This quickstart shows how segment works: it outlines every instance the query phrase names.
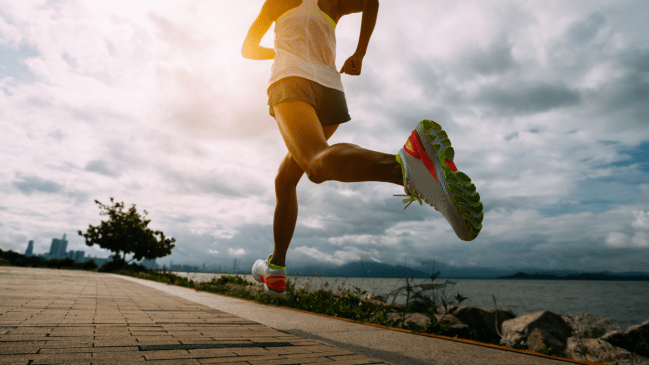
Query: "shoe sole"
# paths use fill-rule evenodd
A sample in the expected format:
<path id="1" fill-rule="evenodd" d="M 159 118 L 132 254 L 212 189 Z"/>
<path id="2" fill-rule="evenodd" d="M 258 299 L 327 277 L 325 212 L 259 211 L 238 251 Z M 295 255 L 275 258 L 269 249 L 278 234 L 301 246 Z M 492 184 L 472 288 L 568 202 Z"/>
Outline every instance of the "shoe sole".
<path id="1" fill-rule="evenodd" d="M 264 283 L 263 285 L 265 293 L 270 296 L 275 297 L 282 297 L 286 295 L 286 291 L 280 293 L 270 289 L 271 288 L 268 288 L 267 284 Z"/>
<path id="2" fill-rule="evenodd" d="M 458 171 L 453 171 L 444 160 L 452 162 L 454 157 L 454 152 L 447 134 L 438 123 L 428 120 L 422 120 L 417 126 L 415 130 L 420 143 L 431 160 L 435 168 L 436 182 L 421 160 L 405 153 L 413 182 L 418 180 L 426 183 L 416 186 L 416 190 L 427 203 L 442 213 L 452 227 L 458 237 L 463 240 L 470 241 L 477 237 L 482 228 L 483 212 L 483 207 L 480 196 L 471 180 L 465 173 Z"/>

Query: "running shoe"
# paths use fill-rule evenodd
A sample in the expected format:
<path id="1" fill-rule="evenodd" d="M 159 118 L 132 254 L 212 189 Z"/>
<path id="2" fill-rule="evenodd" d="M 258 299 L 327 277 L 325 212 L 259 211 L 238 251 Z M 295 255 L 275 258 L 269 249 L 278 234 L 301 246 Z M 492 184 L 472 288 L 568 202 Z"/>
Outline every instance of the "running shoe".
<path id="1" fill-rule="evenodd" d="M 421 205 L 423 200 L 444 215 L 459 238 L 466 241 L 471 241 L 477 237 L 482 227 L 483 213 L 483 206 L 475 186 L 467 175 L 458 171 L 453 161 L 454 151 L 446 133 L 439 124 L 429 120 L 422 120 L 412 132 L 404 146 L 396 157 L 402 168 L 405 194 L 393 196 L 408 196 L 402 203 L 408 203 L 404 209 L 417 200 Z"/>
<path id="2" fill-rule="evenodd" d="M 271 269 L 269 265 L 270 256 L 267 261 L 260 259 L 256 261 L 252 268 L 252 275 L 256 281 L 263 283 L 265 293 L 274 297 L 283 297 L 286 293 L 286 272 L 285 268 L 279 269 Z"/>

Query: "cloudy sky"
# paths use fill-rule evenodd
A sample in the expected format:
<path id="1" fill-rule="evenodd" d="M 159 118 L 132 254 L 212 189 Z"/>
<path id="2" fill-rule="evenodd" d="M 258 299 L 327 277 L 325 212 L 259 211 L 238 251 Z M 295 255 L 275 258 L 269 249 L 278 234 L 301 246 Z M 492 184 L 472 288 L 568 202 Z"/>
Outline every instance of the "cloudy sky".
<path id="1" fill-rule="evenodd" d="M 472 243 L 459 240 L 443 216 L 430 207 L 414 204 L 404 211 L 400 186 L 382 183 L 312 183 L 304 176 L 298 186 L 299 218 L 287 261 L 288 267 L 310 264 L 341 264 L 361 260 L 417 266 L 420 261 L 433 259 L 458 266 L 627 271 L 649 271 L 649 30 L 646 26 L 647 0 L 603 1 L 391 1 L 383 0 L 360 76 L 342 75 L 352 121 L 339 127 L 329 143 L 349 142 L 377 151 L 396 154 L 420 119 L 434 119 L 446 129 L 456 151 L 455 164 L 473 179 L 485 207 L 483 231 Z M 85 250 L 87 255 L 107 257 L 110 252 L 88 247 L 76 232 L 105 219 L 94 201 L 109 202 L 110 197 L 149 212 L 151 227 L 177 239 L 173 253 L 158 263 L 230 266 L 236 257 L 243 267 L 268 256 L 273 245 L 274 177 L 287 150 L 273 118 L 268 113 L 266 92 L 272 61 L 245 60 L 239 52 L 248 29 L 260 11 L 263 0 L 167 1 L 0 0 L 0 247 L 24 252 L 29 240 L 34 240 L 36 254 L 48 251 L 52 239 L 67 234 L 69 250 Z M 360 29 L 361 13 L 343 17 L 336 28 L 338 70 L 355 49 Z M 272 48 L 274 35 L 272 26 L 261 44 Z"/>

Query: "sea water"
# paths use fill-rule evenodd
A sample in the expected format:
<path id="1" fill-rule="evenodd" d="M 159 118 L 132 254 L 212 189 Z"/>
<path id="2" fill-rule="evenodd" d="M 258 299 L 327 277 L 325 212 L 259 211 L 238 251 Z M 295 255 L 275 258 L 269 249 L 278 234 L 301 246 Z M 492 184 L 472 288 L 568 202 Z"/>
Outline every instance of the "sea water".
<path id="1" fill-rule="evenodd" d="M 433 282 L 429 279 L 414 279 L 413 285 L 425 283 L 447 284 L 446 288 L 432 291 L 437 297 L 456 303 L 455 297 L 458 293 L 467 298 L 460 305 L 495 308 L 492 296 L 496 299 L 498 309 L 511 309 L 516 316 L 529 314 L 547 310 L 557 314 L 587 313 L 606 317 L 624 329 L 645 322 L 649 319 L 649 281 L 526 280 L 478 280 L 456 279 L 438 279 Z M 335 291 L 360 289 L 370 294 L 385 295 L 405 286 L 405 279 L 312 277 L 306 276 L 294 277 L 289 275 L 289 280 L 295 282 L 297 287 L 308 285 L 310 292 L 324 287 Z M 205 282 L 226 274 L 184 273 L 176 272 L 177 275 L 190 278 L 197 282 Z M 396 297 L 395 303 L 406 303 L 405 290 L 402 295 Z M 254 281 L 251 275 L 238 275 L 250 281 Z"/>

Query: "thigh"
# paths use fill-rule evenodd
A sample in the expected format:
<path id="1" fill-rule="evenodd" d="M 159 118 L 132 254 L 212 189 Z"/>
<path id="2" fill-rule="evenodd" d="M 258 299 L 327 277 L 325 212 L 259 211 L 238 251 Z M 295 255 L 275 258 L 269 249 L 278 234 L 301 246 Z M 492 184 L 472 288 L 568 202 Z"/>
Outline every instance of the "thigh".
<path id="1" fill-rule="evenodd" d="M 307 173 L 310 171 L 309 167 L 315 156 L 328 147 L 327 139 L 325 136 L 323 128 L 312 105 L 306 102 L 297 100 L 289 99 L 273 106 L 276 121 L 281 134 L 289 152 L 298 165 Z"/>
<path id="2" fill-rule="evenodd" d="M 276 184 L 278 184 L 283 187 L 288 186 L 296 187 L 304 173 L 304 170 L 300 167 L 292 156 L 289 151 L 284 158 L 279 168 Z M 332 125 L 330 126 L 323 126 L 323 131 L 327 141 L 337 129 L 339 125 Z"/>

